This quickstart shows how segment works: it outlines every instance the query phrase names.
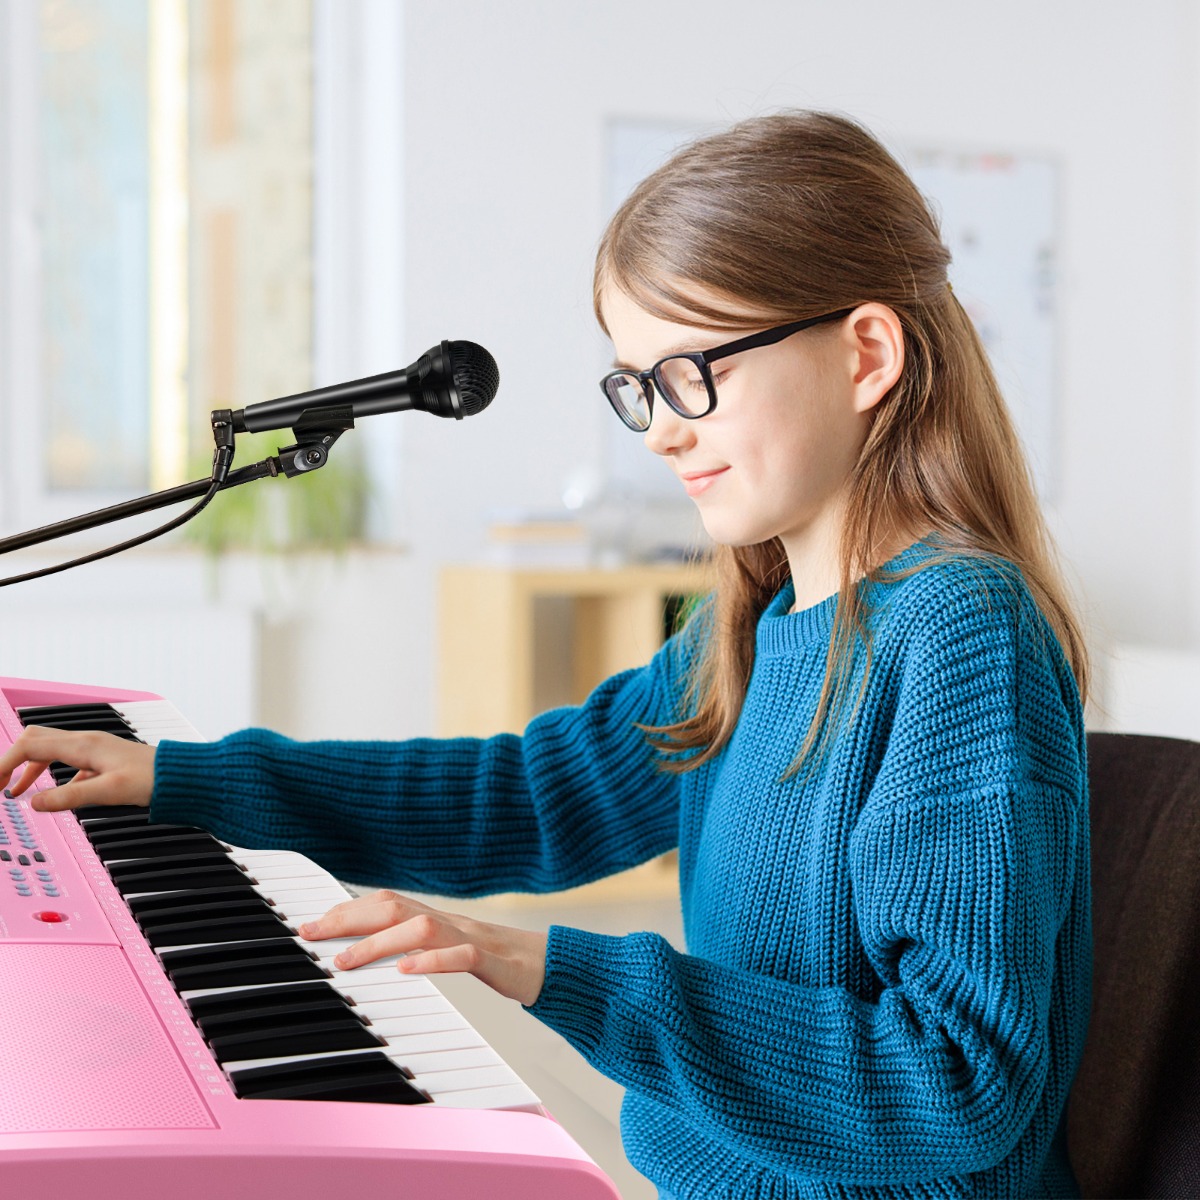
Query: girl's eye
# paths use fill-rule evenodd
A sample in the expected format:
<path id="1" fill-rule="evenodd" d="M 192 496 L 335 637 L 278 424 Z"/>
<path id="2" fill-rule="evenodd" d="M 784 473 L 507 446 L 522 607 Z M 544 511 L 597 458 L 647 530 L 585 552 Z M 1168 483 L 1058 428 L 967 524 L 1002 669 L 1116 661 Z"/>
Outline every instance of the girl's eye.
<path id="1" fill-rule="evenodd" d="M 698 375 L 687 377 L 684 381 L 685 385 L 689 390 L 694 391 L 702 392 L 706 390 L 706 386 L 702 377 Z M 729 371 L 719 373 L 713 372 L 711 376 L 714 387 L 720 384 L 727 376 Z"/>

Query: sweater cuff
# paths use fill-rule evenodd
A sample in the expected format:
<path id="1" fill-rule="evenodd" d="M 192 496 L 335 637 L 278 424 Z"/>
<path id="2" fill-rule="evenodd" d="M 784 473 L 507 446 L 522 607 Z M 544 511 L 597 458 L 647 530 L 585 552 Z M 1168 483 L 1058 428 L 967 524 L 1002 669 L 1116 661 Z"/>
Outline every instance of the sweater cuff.
<path id="1" fill-rule="evenodd" d="M 214 824 L 223 807 L 223 789 L 220 776 L 220 756 L 214 753 L 212 743 L 163 741 L 156 749 L 154 783 L 150 804 L 150 818 L 154 822 L 191 824 L 206 828 Z"/>
<path id="2" fill-rule="evenodd" d="M 628 964 L 626 938 L 598 934 L 569 927 L 551 925 L 548 938 L 545 979 L 538 997 L 526 1010 L 565 1038 L 586 1057 L 593 1059 L 613 1018 L 611 992 L 615 982 L 625 978 Z"/>

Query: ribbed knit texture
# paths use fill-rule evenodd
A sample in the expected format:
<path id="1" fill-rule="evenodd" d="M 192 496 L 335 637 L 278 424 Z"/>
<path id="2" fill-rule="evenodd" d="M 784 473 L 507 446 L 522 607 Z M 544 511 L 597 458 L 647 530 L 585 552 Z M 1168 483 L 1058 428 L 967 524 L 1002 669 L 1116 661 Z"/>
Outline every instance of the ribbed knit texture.
<path id="1" fill-rule="evenodd" d="M 553 926 L 543 991 L 530 1010 L 627 1090 L 621 1125 L 628 1158 L 671 1198 L 920 1197 L 1052 1197 L 1077 1195 L 1059 1126 L 1085 1033 L 1090 977 L 1089 859 L 1084 737 L 1078 694 L 1061 652 L 1015 570 L 1004 564 L 931 562 L 906 579 L 865 587 L 873 646 L 866 690 L 815 769 L 784 780 L 818 703 L 835 601 L 790 616 L 791 585 L 773 600 L 757 630 L 757 656 L 740 723 L 722 755 L 683 776 L 661 772 L 635 723 L 661 724 L 680 716 L 683 671 L 705 624 L 696 620 L 647 666 L 604 682 L 583 706 L 539 715 L 521 738 L 297 743 L 263 731 L 244 731 L 209 746 L 164 742 L 157 755 L 153 818 L 192 821 L 237 844 L 298 849 L 343 878 L 466 897 L 504 890 L 550 891 L 605 876 L 679 845 L 687 954 L 652 932 L 613 937 Z M 918 545 L 889 565 L 918 566 L 927 552 Z"/>

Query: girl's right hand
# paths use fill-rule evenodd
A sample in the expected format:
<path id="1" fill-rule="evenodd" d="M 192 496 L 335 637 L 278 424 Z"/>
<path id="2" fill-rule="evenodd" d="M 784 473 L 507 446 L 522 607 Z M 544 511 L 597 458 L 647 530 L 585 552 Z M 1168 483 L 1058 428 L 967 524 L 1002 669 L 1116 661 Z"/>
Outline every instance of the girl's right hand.
<path id="1" fill-rule="evenodd" d="M 79 768 L 78 774 L 67 784 L 40 792 L 31 798 L 30 806 L 39 811 L 58 811 L 86 805 L 148 805 L 153 788 L 155 749 L 151 746 L 121 739 L 107 733 L 71 731 L 32 726 L 27 728 L 0 758 L 0 786 L 8 781 L 17 767 L 26 764 L 19 780 L 8 789 L 14 797 L 26 791 L 51 762 L 58 761 Z"/>

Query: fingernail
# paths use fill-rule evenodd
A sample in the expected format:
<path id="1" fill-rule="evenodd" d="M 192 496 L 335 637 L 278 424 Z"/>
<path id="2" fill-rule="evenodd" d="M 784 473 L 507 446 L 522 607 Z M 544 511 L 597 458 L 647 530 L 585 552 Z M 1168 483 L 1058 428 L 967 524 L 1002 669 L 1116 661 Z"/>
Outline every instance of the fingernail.
<path id="1" fill-rule="evenodd" d="M 348 952 L 342 952 L 335 957 L 334 962 L 336 966 L 344 968 L 348 966 L 352 960 Z"/>
<path id="2" fill-rule="evenodd" d="M 300 926 L 298 932 L 305 937 L 310 937 L 318 933 L 319 927 L 317 923 L 305 923 Z"/>

